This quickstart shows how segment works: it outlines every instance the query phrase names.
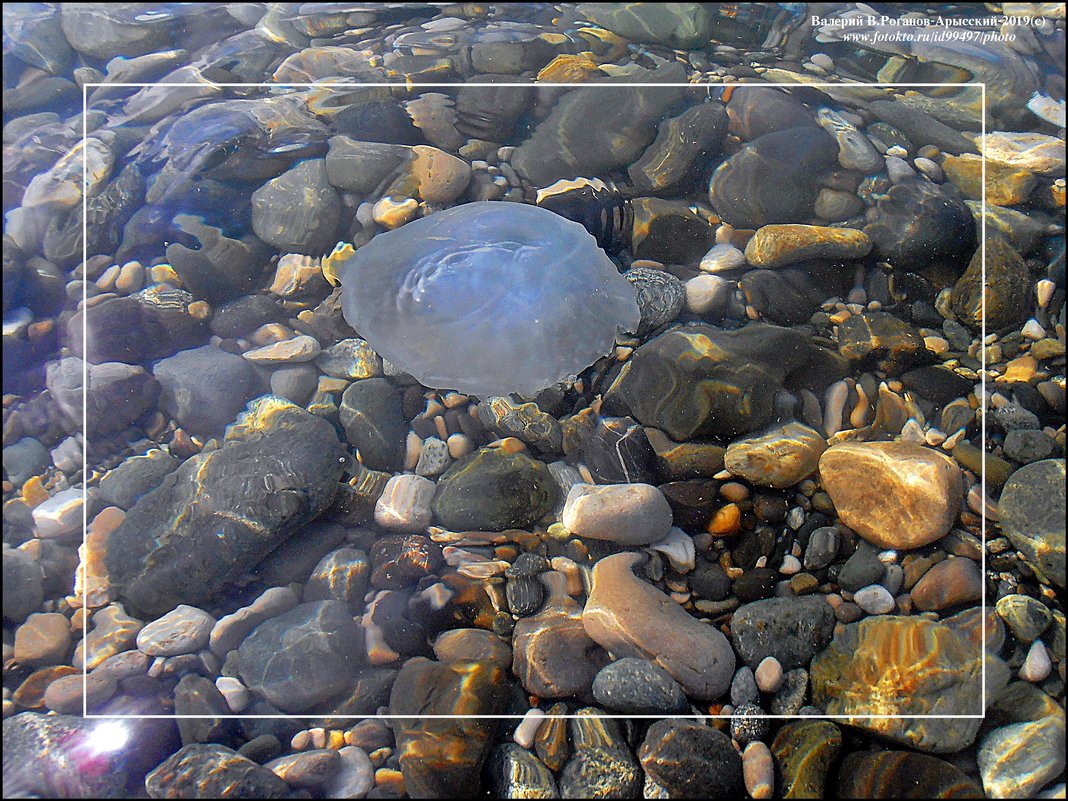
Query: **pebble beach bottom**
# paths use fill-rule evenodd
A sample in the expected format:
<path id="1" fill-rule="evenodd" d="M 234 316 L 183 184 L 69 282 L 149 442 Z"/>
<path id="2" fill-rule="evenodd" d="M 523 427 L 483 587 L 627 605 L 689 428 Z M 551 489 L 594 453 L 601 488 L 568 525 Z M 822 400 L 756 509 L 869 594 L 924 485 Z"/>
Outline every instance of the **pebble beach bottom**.
<path id="1" fill-rule="evenodd" d="M 1061 4 L 542 3 L 112 4 L 6 4 L 3 11 L 3 793 L 5 798 L 1063 798 L 1065 794 L 1065 14 Z"/>

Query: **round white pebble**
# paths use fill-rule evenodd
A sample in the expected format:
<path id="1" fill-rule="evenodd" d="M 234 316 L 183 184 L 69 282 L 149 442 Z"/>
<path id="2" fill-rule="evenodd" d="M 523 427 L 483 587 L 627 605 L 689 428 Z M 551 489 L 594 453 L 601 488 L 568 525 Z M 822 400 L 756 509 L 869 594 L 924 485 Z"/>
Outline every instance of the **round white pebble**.
<path id="1" fill-rule="evenodd" d="M 865 612 L 870 615 L 879 615 L 888 614 L 894 610 L 895 606 L 894 598 L 886 588 L 880 585 L 869 585 L 857 591 L 854 595 L 853 601 Z"/>

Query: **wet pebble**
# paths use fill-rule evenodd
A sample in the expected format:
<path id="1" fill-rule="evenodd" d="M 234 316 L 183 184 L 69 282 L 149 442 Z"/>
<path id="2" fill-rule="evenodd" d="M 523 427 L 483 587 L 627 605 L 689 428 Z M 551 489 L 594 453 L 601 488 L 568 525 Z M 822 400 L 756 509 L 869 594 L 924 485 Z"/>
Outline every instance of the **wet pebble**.
<path id="1" fill-rule="evenodd" d="M 579 484 L 570 488 L 561 519 L 565 527 L 578 536 L 630 545 L 648 544 L 663 539 L 672 525 L 672 511 L 662 492 L 649 484 L 627 484 L 601 485 Z"/>
<path id="2" fill-rule="evenodd" d="M 594 699 L 607 708 L 625 714 L 678 714 L 686 711 L 689 707 L 683 690 L 669 674 L 657 665 L 642 659 L 624 658 L 612 663 L 601 670 L 594 679 L 592 689 Z"/>
<path id="3" fill-rule="evenodd" d="M 873 584 L 862 588 L 856 591 L 853 597 L 854 603 L 869 615 L 883 615 L 891 613 L 895 608 L 895 601 L 890 592 L 883 585 Z"/>
<path id="4" fill-rule="evenodd" d="M 212 616 L 198 608 L 186 605 L 179 605 L 178 607 L 142 628 L 137 637 L 137 648 L 151 657 L 166 657 L 194 653 L 206 646 L 216 621 Z"/>
<path id="5" fill-rule="evenodd" d="M 784 677 L 782 665 L 774 657 L 768 656 L 761 661 L 754 672 L 755 681 L 761 692 L 771 694 L 777 693 L 782 686 Z"/>

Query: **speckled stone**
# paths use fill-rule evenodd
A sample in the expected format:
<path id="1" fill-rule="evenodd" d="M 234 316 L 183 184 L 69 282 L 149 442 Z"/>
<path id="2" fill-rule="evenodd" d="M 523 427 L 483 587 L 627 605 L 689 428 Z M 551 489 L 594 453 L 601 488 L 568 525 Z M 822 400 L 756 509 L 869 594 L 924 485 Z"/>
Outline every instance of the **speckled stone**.
<path id="1" fill-rule="evenodd" d="M 650 727 L 642 744 L 638 750 L 638 757 L 647 775 L 676 798 L 704 797 L 709 798 L 737 798 L 742 796 L 744 789 L 741 758 L 728 737 L 718 730 L 691 720 L 659 720 Z"/>
<path id="2" fill-rule="evenodd" d="M 963 483 L 960 470 L 953 460 L 938 451 L 915 444 L 903 442 L 846 442 L 830 448 L 821 456 L 819 468 L 824 488 L 829 494 L 842 521 L 871 543 L 883 548 L 908 549 L 922 547 L 944 536 L 956 520 L 963 494 Z"/>
<path id="3" fill-rule="evenodd" d="M 927 753 L 953 753 L 970 744 L 977 734 L 981 719 L 957 720 L 907 717 L 918 715 L 981 715 L 981 681 L 982 661 L 977 647 L 965 642 L 943 623 L 915 617 L 876 616 L 849 625 L 811 662 L 812 702 L 829 714 L 847 716 L 848 724 Z M 988 657 L 987 691 L 991 698 L 1008 681 L 1008 671 L 1001 661 Z M 889 718 L 862 718 L 866 715 L 894 715 Z"/>
<path id="4" fill-rule="evenodd" d="M 830 641 L 835 622 L 833 608 L 820 596 L 808 596 L 800 598 L 770 598 L 743 605 L 735 613 L 731 622 L 731 631 L 736 649 L 745 662 L 755 669 L 765 657 L 774 656 L 785 669 L 807 666 L 812 657 Z"/>
<path id="5" fill-rule="evenodd" d="M 616 661 L 602 669 L 594 679 L 592 687 L 593 697 L 606 708 L 625 714 L 679 714 L 687 711 L 689 706 L 682 688 L 664 669 L 644 659 L 625 658 Z"/>

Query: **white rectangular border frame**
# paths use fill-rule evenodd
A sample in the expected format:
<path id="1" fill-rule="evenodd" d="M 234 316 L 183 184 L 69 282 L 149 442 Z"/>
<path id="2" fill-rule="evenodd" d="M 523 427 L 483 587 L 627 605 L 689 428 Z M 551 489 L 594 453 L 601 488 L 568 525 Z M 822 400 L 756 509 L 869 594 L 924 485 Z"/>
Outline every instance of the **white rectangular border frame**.
<path id="1" fill-rule="evenodd" d="M 866 83 L 860 82 L 734 83 L 609 83 L 516 82 L 511 83 L 384 82 L 248 83 L 215 83 L 218 88 L 267 88 L 271 89 L 384 87 L 406 89 L 455 89 L 460 86 L 505 87 L 557 87 L 574 89 L 598 86 L 605 88 L 668 87 L 701 88 L 755 86 L 790 89 L 868 87 L 894 89 L 981 87 L 981 134 L 985 142 L 987 130 L 987 83 Z M 93 719 L 288 719 L 299 721 L 384 719 L 463 719 L 520 720 L 524 715 L 287 715 L 176 715 L 106 715 L 89 713 L 87 707 L 87 657 L 83 647 L 83 717 Z M 779 715 L 767 714 L 759 717 L 770 720 L 839 720 L 843 721 L 891 719 L 983 720 L 987 706 L 986 556 L 987 519 L 984 505 L 980 514 L 982 593 L 980 608 L 985 612 L 981 620 L 982 706 L 979 714 L 961 715 Z M 986 444 L 987 424 L 985 410 L 987 394 L 986 328 L 986 156 L 981 154 L 981 180 L 982 184 L 980 238 L 982 292 L 981 297 L 982 317 L 980 358 L 981 400 L 981 475 L 979 479 L 984 503 L 987 497 L 986 466 Z M 88 188 L 87 117 L 89 91 L 97 87 L 122 88 L 143 88 L 155 86 L 188 87 L 188 83 L 87 83 L 82 85 L 82 142 L 83 156 L 82 217 L 83 263 L 87 260 L 87 217 L 85 213 L 85 199 Z M 83 408 L 82 431 L 86 445 L 83 449 L 83 553 L 87 548 L 88 506 L 84 499 L 87 494 L 88 456 L 87 417 L 88 361 L 83 358 Z M 666 715 L 632 714 L 606 714 L 600 717 L 623 720 L 700 719 L 732 719 L 733 715 L 690 714 Z M 88 609 L 82 605 L 82 637 L 88 634 Z M 87 315 L 82 315 L 82 343 L 87 344 Z M 581 717 L 575 714 L 555 715 L 545 714 L 544 718 L 567 719 Z M 87 302 L 87 282 L 83 282 L 82 303 Z M 85 585 L 84 565 L 81 561 L 82 581 Z"/>

